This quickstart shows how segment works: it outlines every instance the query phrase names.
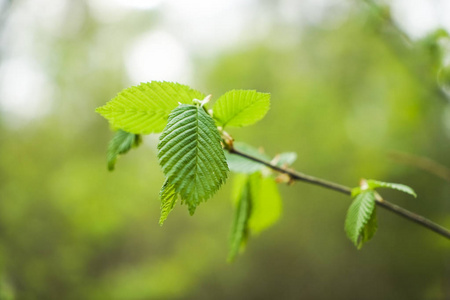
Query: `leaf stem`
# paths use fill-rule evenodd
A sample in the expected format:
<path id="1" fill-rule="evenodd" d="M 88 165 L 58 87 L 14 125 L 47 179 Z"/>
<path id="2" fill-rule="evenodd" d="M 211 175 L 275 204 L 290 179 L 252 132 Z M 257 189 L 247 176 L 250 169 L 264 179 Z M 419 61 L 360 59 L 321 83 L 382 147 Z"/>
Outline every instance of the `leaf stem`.
<path id="1" fill-rule="evenodd" d="M 351 195 L 351 188 L 349 187 L 325 180 L 308 175 L 292 170 L 279 167 L 270 163 L 242 152 L 229 145 L 225 148 L 231 153 L 264 165 L 276 171 L 289 175 L 293 180 L 302 181 L 336 191 L 347 195 Z M 376 198 L 376 204 L 394 213 L 420 225 L 450 240 L 450 231 L 447 229 L 429 220 L 424 217 L 409 211 L 401 207 L 391 203 L 381 198 Z"/>

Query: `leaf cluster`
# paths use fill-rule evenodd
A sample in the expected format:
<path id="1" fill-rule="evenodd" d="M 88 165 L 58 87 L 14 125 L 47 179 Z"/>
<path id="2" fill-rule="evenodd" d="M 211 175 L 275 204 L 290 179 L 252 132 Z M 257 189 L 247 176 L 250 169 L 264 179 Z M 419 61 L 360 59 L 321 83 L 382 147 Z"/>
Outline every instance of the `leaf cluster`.
<path id="1" fill-rule="evenodd" d="M 212 197 L 226 181 L 230 170 L 235 173 L 233 198 L 234 216 L 230 238 L 230 248 L 228 260 L 232 261 L 245 246 L 250 236 L 258 234 L 272 225 L 279 219 L 282 209 L 281 199 L 276 182 L 290 182 L 290 178 L 280 176 L 276 179 L 270 168 L 230 152 L 225 153 L 223 147 L 233 148 L 264 161 L 270 161 L 276 167 L 287 168 L 298 158 L 295 152 L 282 153 L 272 158 L 261 151 L 243 143 L 234 143 L 231 137 L 223 130 L 227 127 L 241 127 L 251 125 L 262 119 L 270 108 L 270 94 L 257 92 L 253 90 L 232 90 L 220 96 L 211 109 L 207 108 L 212 97 L 178 83 L 153 81 L 125 89 L 105 105 L 98 108 L 97 112 L 107 119 L 116 131 L 108 147 L 107 157 L 108 169 L 113 170 L 118 157 L 141 143 L 141 135 L 155 133 L 160 133 L 158 147 L 158 157 L 161 168 L 166 178 L 160 191 L 161 209 L 160 222 L 161 226 L 179 199 L 181 204 L 186 204 L 191 215 L 195 212 L 198 205 Z M 353 201 L 348 210 L 345 222 L 345 230 L 349 238 L 355 245 L 359 249 L 374 236 L 377 229 L 376 203 L 383 200 L 376 190 L 380 188 L 394 189 L 416 196 L 415 192 L 407 185 L 370 180 L 362 180 L 360 185 L 352 190 Z"/>
<path id="2" fill-rule="evenodd" d="M 415 192 L 409 187 L 403 184 L 383 182 L 374 180 L 368 180 L 362 179 L 359 187 L 352 188 L 352 196 L 354 199 L 348 210 L 345 222 L 345 230 L 348 237 L 354 244 L 359 249 L 374 236 L 378 228 L 376 210 L 376 201 L 383 201 L 380 195 L 375 190 L 379 188 L 387 188 L 401 191 L 416 197 Z"/>
<path id="3" fill-rule="evenodd" d="M 166 179 L 160 192 L 161 204 L 161 225 L 175 204 L 177 199 L 181 197 L 181 204 L 187 204 L 190 214 L 194 213 L 197 206 L 211 197 L 227 179 L 229 170 L 227 161 L 222 146 L 221 132 L 226 126 L 233 127 L 239 127 L 251 125 L 263 118 L 270 106 L 270 94 L 261 93 L 251 90 L 232 90 L 219 97 L 212 110 L 208 111 L 207 107 L 210 97 L 185 85 L 169 82 L 152 81 L 128 88 L 122 91 L 105 105 L 95 110 L 108 120 L 113 128 L 119 129 L 111 141 L 108 153 L 108 167 L 112 170 L 118 156 L 130 150 L 132 146 L 137 145 L 141 134 L 161 133 L 158 148 L 158 158 Z"/>

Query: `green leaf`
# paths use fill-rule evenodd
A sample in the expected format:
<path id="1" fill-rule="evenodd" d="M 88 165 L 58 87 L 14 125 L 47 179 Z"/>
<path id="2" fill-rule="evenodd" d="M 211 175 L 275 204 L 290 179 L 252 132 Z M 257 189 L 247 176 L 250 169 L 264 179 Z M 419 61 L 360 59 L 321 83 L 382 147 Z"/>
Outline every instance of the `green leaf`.
<path id="1" fill-rule="evenodd" d="M 122 91 L 113 99 L 103 106 L 95 110 L 109 121 L 114 128 L 121 128 L 126 131 L 137 134 L 159 133 L 164 129 L 170 112 L 180 104 L 178 103 L 192 104 L 193 99 L 203 99 L 204 95 L 200 92 L 194 90 L 187 86 L 176 83 L 152 81 L 128 88 Z"/>
<path id="2" fill-rule="evenodd" d="M 249 220 L 249 228 L 253 234 L 257 234 L 274 224 L 280 217 L 282 209 L 282 203 L 278 188 L 276 183 L 272 177 L 263 177 L 261 173 L 260 172 L 250 175 L 251 198 L 251 212 Z"/>
<path id="3" fill-rule="evenodd" d="M 235 208 L 234 219 L 233 221 L 230 239 L 230 248 L 228 256 L 228 261 L 232 263 L 241 248 L 244 247 L 249 234 L 248 229 L 248 223 L 249 217 L 251 210 L 250 187 L 248 177 L 245 183 L 242 187 L 241 192 L 238 197 L 236 202 Z"/>
<path id="4" fill-rule="evenodd" d="M 350 240 L 360 249 L 364 243 L 372 237 L 376 230 L 376 216 L 372 216 L 375 214 L 375 195 L 373 190 L 367 190 L 360 193 L 354 200 L 350 206 L 347 215 L 345 223 L 345 230 Z"/>
<path id="5" fill-rule="evenodd" d="M 394 183 L 390 183 L 373 180 L 367 180 L 367 183 L 370 189 L 383 188 L 388 188 L 398 190 L 411 195 L 415 197 L 417 197 L 416 193 L 414 191 L 411 187 L 401 184 Z"/>
<path id="6" fill-rule="evenodd" d="M 297 158 L 297 154 L 294 152 L 285 152 L 287 153 L 282 153 L 276 156 L 275 158 L 275 162 L 277 166 L 282 167 L 287 165 L 288 166 L 292 165 L 296 160 Z"/>
<path id="7" fill-rule="evenodd" d="M 161 214 L 160 218 L 159 223 L 162 226 L 168 215 L 171 211 L 175 205 L 178 197 L 177 193 L 175 191 L 175 185 L 171 184 L 166 180 L 163 185 L 160 192 L 161 204 Z"/>
<path id="8" fill-rule="evenodd" d="M 227 159 L 228 165 L 231 171 L 238 173 L 247 174 L 251 174 L 258 171 L 262 170 L 265 166 L 261 164 L 245 158 L 238 155 L 227 152 L 225 154 Z M 244 153 L 255 157 L 265 161 L 270 161 L 270 158 L 253 147 L 244 143 L 237 142 L 234 144 L 234 148 Z"/>
<path id="9" fill-rule="evenodd" d="M 226 180 L 228 169 L 225 156 L 221 144 L 221 138 L 212 118 L 205 112 L 204 108 L 193 105 L 187 105 L 183 104 L 174 109 L 169 116 L 168 123 L 160 137 L 158 158 L 163 171 L 169 183 L 175 186 L 175 191 L 180 194 L 183 203 L 187 203 L 190 213 L 193 214 L 197 205 L 201 202 L 206 200 L 212 196 Z"/>
<path id="10" fill-rule="evenodd" d="M 113 171 L 115 167 L 116 162 L 119 156 L 128 152 L 131 148 L 136 147 L 141 143 L 141 136 L 121 130 L 118 130 L 113 137 L 109 143 L 107 153 L 108 170 Z"/>
<path id="11" fill-rule="evenodd" d="M 356 187 L 352 189 L 351 192 L 351 197 L 354 198 L 362 192 L 362 191 L 361 187 Z"/>
<path id="12" fill-rule="evenodd" d="M 270 105 L 270 94 L 266 93 L 260 93 L 253 90 L 233 90 L 226 93 L 219 98 L 213 107 L 214 111 L 214 117 L 218 124 L 223 127 L 227 126 L 240 127 L 250 125 L 258 121 L 263 118 L 269 109 Z"/>
<path id="13" fill-rule="evenodd" d="M 375 206 L 372 213 L 370 218 L 365 226 L 361 235 L 361 240 L 358 249 L 360 249 L 364 243 L 372 239 L 378 228 L 377 221 L 377 212 L 376 214 L 377 207 Z"/>

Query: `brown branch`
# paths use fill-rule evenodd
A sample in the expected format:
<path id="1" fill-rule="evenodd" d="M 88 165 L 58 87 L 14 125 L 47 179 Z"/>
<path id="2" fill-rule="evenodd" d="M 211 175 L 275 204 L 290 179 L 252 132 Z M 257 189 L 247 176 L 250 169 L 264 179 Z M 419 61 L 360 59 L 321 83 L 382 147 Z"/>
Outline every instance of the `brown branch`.
<path id="1" fill-rule="evenodd" d="M 350 196 L 352 188 L 332 182 L 291 170 L 282 168 L 260 159 L 244 153 L 234 148 L 232 144 L 228 144 L 226 148 L 231 154 L 234 154 L 253 161 L 264 165 L 276 171 L 287 175 L 294 180 L 302 181 L 336 191 Z M 450 231 L 447 229 L 423 217 L 380 198 L 381 199 L 376 199 L 376 204 L 392 212 L 435 232 L 448 239 L 450 239 Z"/>

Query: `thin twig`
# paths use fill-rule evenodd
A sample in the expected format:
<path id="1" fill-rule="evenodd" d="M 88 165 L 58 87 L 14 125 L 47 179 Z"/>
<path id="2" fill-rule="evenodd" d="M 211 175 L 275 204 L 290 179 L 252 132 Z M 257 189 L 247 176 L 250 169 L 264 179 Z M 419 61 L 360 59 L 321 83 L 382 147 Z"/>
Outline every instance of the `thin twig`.
<path id="1" fill-rule="evenodd" d="M 393 151 L 389 154 L 390 158 L 397 162 L 412 166 L 425 171 L 436 176 L 441 178 L 449 182 L 450 182 L 450 168 L 447 167 L 439 163 L 428 158 L 414 155 L 402 152 Z"/>
<path id="2" fill-rule="evenodd" d="M 352 188 L 332 182 L 291 170 L 282 168 L 260 159 L 244 153 L 236 149 L 230 145 L 228 145 L 227 150 L 231 153 L 264 165 L 276 171 L 289 175 L 293 180 L 302 181 L 336 191 L 350 196 Z M 447 229 L 423 217 L 382 199 L 376 199 L 376 204 L 407 219 L 435 232 L 448 239 L 450 239 L 450 231 Z"/>

